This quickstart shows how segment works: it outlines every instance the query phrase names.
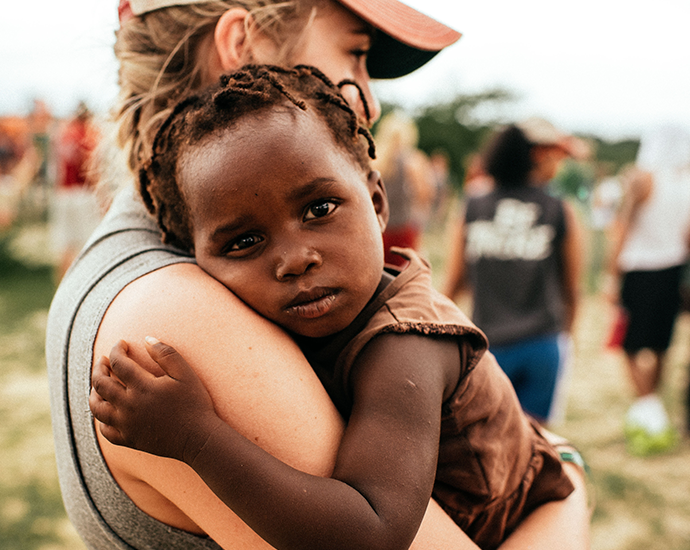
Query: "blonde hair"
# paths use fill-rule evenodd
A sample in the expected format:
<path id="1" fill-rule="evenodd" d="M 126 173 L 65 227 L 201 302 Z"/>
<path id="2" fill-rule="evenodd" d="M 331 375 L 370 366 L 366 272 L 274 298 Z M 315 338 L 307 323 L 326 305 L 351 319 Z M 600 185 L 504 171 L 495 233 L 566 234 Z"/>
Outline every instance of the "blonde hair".
<path id="1" fill-rule="evenodd" d="M 262 34 L 279 46 L 276 64 L 288 64 L 310 19 L 314 17 L 316 7 L 325 0 L 210 0 L 206 3 L 165 8 L 126 21 L 116 34 L 115 52 L 120 64 L 119 75 L 120 93 L 95 159 L 100 186 L 114 191 L 126 178 L 125 167 L 136 172 L 141 160 L 147 157 L 153 137 L 174 104 L 181 98 L 212 83 L 204 58 L 211 55 L 213 47 L 213 32 L 219 19 L 227 10 L 237 7 L 246 9 L 250 15 L 246 24 L 256 25 Z"/>
<path id="2" fill-rule="evenodd" d="M 396 163 L 400 154 L 416 149 L 419 137 L 417 125 L 411 118 L 402 112 L 398 111 L 393 111 L 382 118 L 376 130 L 375 139 L 377 150 L 377 158 L 373 165 L 381 173 L 384 180 L 396 171 Z"/>

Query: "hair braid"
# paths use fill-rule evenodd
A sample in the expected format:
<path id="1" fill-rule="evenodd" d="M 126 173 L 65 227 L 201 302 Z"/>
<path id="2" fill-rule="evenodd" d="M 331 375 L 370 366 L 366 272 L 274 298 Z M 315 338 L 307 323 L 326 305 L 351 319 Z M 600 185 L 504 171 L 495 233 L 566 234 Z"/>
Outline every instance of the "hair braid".
<path id="1" fill-rule="evenodd" d="M 352 85 L 357 89 L 360 100 L 363 105 L 365 113 L 366 121 L 368 124 L 371 120 L 371 114 L 367 99 L 366 98 L 362 89 L 356 81 L 349 79 L 342 79 L 337 85 L 338 89 L 342 89 L 346 85 Z"/>

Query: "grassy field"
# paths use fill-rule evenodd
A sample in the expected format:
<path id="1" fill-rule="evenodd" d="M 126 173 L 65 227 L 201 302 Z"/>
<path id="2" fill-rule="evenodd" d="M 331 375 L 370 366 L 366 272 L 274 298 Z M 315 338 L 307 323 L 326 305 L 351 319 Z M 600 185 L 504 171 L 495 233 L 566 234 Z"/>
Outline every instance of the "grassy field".
<path id="1" fill-rule="evenodd" d="M 0 465 L 0 546 L 3 550 L 54 549 L 79 549 L 84 548 L 66 517 L 58 485 L 51 430 L 48 386 L 43 346 L 48 308 L 54 289 L 52 268 L 45 262 L 46 232 L 42 225 L 30 225 L 16 231 L 0 233 Z"/>
<path id="2" fill-rule="evenodd" d="M 0 232 L 0 465 L 0 550 L 79 550 L 84 549 L 65 515 L 58 486 L 50 423 L 48 389 L 43 349 L 47 311 L 54 288 L 52 273 L 47 261 L 45 228 L 42 224 L 24 225 L 20 230 Z M 566 419 L 557 431 L 568 437 L 581 448 L 591 467 L 592 498 L 595 504 L 592 523 L 592 549 L 597 550 L 690 550 L 690 444 L 686 438 L 672 453 L 651 458 L 633 458 L 625 452 L 622 420 L 631 397 L 620 354 L 603 349 L 602 342 L 608 334 L 613 311 L 605 300 L 594 293 L 585 299 L 574 340 L 574 358 L 570 376 Z M 681 316 L 670 352 L 663 395 L 676 425 L 682 428 L 684 411 L 682 401 L 690 360 L 690 318 Z M 427 240 L 428 252 L 441 278 L 443 267 L 443 237 L 435 235 Z"/>

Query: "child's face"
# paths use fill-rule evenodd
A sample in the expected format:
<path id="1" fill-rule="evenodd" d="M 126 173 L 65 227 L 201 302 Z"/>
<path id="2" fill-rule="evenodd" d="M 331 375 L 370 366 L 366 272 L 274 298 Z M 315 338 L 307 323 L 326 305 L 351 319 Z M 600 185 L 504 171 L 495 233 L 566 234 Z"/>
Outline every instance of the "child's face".
<path id="1" fill-rule="evenodd" d="M 336 145 L 326 125 L 311 112 L 304 112 L 292 107 L 282 107 L 243 118 L 220 136 L 211 136 L 201 144 L 182 152 L 178 164 L 178 178 L 190 209 L 196 258 L 200 266 L 258 312 L 289 330 L 305 336 L 318 337 L 335 333 L 348 326 L 371 298 L 381 278 L 383 263 L 382 231 L 387 219 L 387 201 L 377 172 L 367 175 L 346 152 Z"/>

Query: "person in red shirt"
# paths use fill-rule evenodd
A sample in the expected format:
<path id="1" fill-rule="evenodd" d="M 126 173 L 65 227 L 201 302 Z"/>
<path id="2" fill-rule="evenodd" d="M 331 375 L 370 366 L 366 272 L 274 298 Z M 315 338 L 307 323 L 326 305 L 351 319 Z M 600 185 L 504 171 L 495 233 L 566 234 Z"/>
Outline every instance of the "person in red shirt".
<path id="1" fill-rule="evenodd" d="M 84 103 L 80 103 L 74 115 L 66 124 L 58 136 L 55 150 L 57 174 L 53 199 L 50 212 L 52 244 L 57 257 L 57 280 L 61 279 L 100 220 L 100 213 L 95 194 L 92 189 L 88 175 L 88 161 L 98 139 L 92 121 L 92 115 Z"/>

